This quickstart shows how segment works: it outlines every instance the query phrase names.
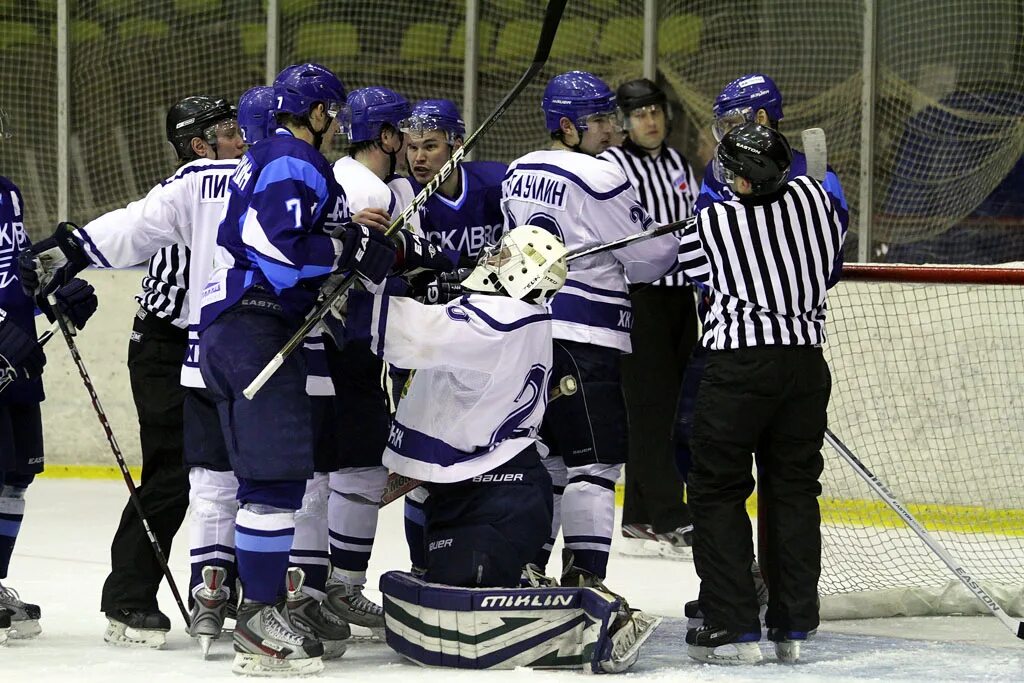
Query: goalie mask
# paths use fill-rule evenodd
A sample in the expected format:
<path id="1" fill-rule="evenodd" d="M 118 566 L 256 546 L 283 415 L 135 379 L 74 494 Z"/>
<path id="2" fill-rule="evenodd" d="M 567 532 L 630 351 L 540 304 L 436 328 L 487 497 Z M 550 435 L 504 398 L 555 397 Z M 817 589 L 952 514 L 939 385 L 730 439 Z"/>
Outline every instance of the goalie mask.
<path id="1" fill-rule="evenodd" d="M 505 234 L 497 245 L 485 249 L 476 267 L 463 282 L 463 287 L 472 291 L 502 293 L 512 298 L 540 304 L 546 303 L 564 284 L 568 269 L 566 260 L 567 250 L 560 239 L 543 228 L 525 224 L 515 228 Z"/>

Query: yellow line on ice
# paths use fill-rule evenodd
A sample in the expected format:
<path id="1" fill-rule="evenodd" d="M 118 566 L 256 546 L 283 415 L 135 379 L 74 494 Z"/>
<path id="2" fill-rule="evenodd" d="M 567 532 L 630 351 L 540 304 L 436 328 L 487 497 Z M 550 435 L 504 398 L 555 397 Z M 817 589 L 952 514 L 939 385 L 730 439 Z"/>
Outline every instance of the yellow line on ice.
<path id="1" fill-rule="evenodd" d="M 909 511 L 928 531 L 938 531 L 972 533 L 988 533 L 1007 536 L 1024 537 L 1024 509 L 1005 509 L 936 504 L 912 504 L 906 504 Z M 906 528 L 904 521 L 883 502 L 877 500 L 820 498 L 822 523 L 847 526 L 879 528 Z M 757 516 L 757 493 L 747 500 L 747 512 L 752 518 Z M 616 487 L 616 504 L 622 507 L 624 499 L 624 487 L 619 483 Z"/>
<path id="2" fill-rule="evenodd" d="M 908 504 L 909 511 L 927 530 L 970 533 L 988 533 L 1007 536 L 1024 537 L 1024 509 L 995 509 L 972 506 L 963 506 L 932 504 Z M 839 499 L 821 498 L 822 523 L 849 526 L 880 528 L 904 528 L 904 522 L 881 501 L 853 499 Z M 57 465 L 49 464 L 40 476 L 47 478 L 100 480 L 121 478 L 120 470 L 116 466 L 88 465 Z M 624 498 L 624 487 L 618 483 L 615 492 L 616 504 L 622 507 Z M 756 493 L 747 502 L 748 515 L 756 516 Z M 141 467 L 129 467 L 135 482 L 140 481 Z"/>

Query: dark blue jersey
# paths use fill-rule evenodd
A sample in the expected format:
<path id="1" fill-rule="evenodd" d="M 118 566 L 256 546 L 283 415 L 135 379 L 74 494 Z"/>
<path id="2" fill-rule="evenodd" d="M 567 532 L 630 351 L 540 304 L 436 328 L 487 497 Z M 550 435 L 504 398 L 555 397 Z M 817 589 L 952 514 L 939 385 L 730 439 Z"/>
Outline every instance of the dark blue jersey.
<path id="1" fill-rule="evenodd" d="M 27 249 L 30 244 L 24 225 L 24 210 L 22 196 L 16 184 L 0 175 L 0 307 L 6 314 L 7 320 L 19 326 L 28 334 L 35 338 L 36 332 L 34 319 L 36 311 L 35 302 L 24 294 L 18 279 L 17 261 L 20 250 Z M 44 396 L 41 378 L 27 380 L 20 378 L 0 393 L 0 403 L 41 402 Z"/>
<path id="2" fill-rule="evenodd" d="M 503 218 L 501 210 L 501 184 L 507 169 L 507 165 L 497 162 L 478 161 L 460 163 L 460 192 L 458 197 L 448 198 L 437 192 L 430 197 L 420 211 L 420 227 L 425 237 L 443 249 L 459 252 L 459 266 L 474 266 L 483 248 L 498 242 L 503 231 Z M 415 196 L 424 187 L 410 177 L 408 180 Z"/>
<path id="3" fill-rule="evenodd" d="M 254 146 L 244 155 L 229 183 L 226 213 L 218 229 L 217 266 L 203 291 L 200 330 L 204 329 L 225 310 L 237 302 L 247 290 L 257 286 L 276 295 L 286 316 L 297 319 L 305 315 L 315 302 L 320 285 L 336 267 L 342 243 L 330 236 L 332 230 L 351 220 L 351 213 L 345 193 L 335 180 L 330 164 L 312 145 L 296 138 L 285 129 L 279 128 L 273 136 Z"/>

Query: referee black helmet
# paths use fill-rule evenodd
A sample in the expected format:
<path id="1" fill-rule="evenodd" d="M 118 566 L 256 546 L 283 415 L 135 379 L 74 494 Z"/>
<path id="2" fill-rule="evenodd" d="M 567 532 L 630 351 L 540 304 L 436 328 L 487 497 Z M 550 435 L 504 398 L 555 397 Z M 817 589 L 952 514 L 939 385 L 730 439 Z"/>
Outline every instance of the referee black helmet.
<path id="1" fill-rule="evenodd" d="M 620 85 L 615 93 L 620 108 L 626 117 L 630 112 L 638 108 L 655 104 L 661 104 L 667 111 L 667 97 L 664 91 L 654 82 L 646 78 L 641 78 L 628 81 Z"/>
<path id="2" fill-rule="evenodd" d="M 771 128 L 754 123 L 747 123 L 732 129 L 722 139 L 717 150 L 717 158 L 723 168 L 734 176 L 742 177 L 750 182 L 752 196 L 762 196 L 771 194 L 779 190 L 789 179 L 793 156 L 789 143 L 781 133 Z"/>
<path id="3" fill-rule="evenodd" d="M 197 137 L 214 146 L 216 139 L 215 135 L 211 138 L 208 134 L 209 129 L 221 121 L 235 119 L 238 111 L 225 100 L 206 96 L 190 96 L 176 103 L 169 109 L 166 119 L 166 132 L 168 141 L 174 149 L 179 161 L 184 162 L 198 158 L 191 146 L 192 139 Z"/>

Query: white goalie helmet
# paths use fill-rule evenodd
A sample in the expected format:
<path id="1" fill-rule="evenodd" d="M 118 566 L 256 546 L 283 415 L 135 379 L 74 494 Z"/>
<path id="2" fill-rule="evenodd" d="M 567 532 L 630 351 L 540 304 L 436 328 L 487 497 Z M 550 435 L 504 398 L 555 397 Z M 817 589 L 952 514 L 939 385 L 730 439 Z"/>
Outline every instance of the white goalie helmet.
<path id="1" fill-rule="evenodd" d="M 484 249 L 476 267 L 463 282 L 463 287 L 474 291 L 502 293 L 510 297 L 535 303 L 545 303 L 561 288 L 566 279 L 568 268 L 566 259 L 567 249 L 559 238 L 545 229 L 530 225 L 522 225 L 514 228 L 503 236 L 498 244 Z"/>

